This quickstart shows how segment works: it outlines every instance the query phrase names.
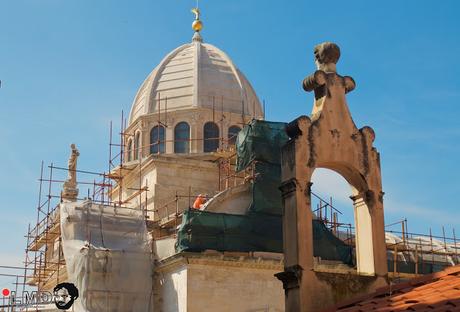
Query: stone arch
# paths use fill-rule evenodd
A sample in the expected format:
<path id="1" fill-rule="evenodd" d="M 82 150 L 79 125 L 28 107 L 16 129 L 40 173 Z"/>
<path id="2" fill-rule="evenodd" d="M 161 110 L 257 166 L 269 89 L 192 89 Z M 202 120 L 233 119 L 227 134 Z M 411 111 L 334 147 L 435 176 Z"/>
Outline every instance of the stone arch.
<path id="1" fill-rule="evenodd" d="M 362 275 L 375 275 L 376 271 L 374 257 L 374 239 L 372 230 L 373 226 L 372 222 L 373 214 L 371 210 L 372 206 L 369 202 L 369 193 L 368 184 L 364 176 L 355 168 L 348 163 L 340 162 L 319 162 L 312 171 L 312 175 L 316 169 L 322 168 L 331 170 L 338 174 L 346 180 L 350 187 L 350 198 L 353 203 L 353 210 L 355 229 L 355 244 L 356 252 L 357 272 Z M 308 193 L 310 205 L 311 210 L 311 195 Z M 308 183 L 311 187 L 311 176 Z M 386 256 L 384 261 L 386 262 Z"/>
<path id="2" fill-rule="evenodd" d="M 181 121 L 176 124 L 174 128 L 174 153 L 190 153 L 190 140 L 191 136 L 190 125 L 185 121 Z"/>
<path id="3" fill-rule="evenodd" d="M 315 168 L 322 168 L 331 170 L 335 172 L 344 178 L 349 184 L 352 189 L 352 194 L 353 196 L 361 192 L 366 192 L 368 189 L 367 183 L 365 177 L 357 170 L 345 162 L 334 161 L 330 162 L 319 162 Z"/>
<path id="4" fill-rule="evenodd" d="M 314 170 L 321 167 L 334 170 L 346 179 L 353 188 L 352 198 L 354 207 L 357 262 L 356 281 L 362 285 L 366 285 L 365 292 L 369 292 L 387 284 L 387 261 L 385 240 L 382 185 L 379 153 L 373 145 L 375 134 L 371 127 L 357 128 L 351 116 L 346 100 L 346 94 L 355 88 L 355 81 L 350 77 L 337 74 L 336 63 L 341 55 L 337 45 L 328 42 L 315 46 L 315 56 L 318 70 L 303 80 L 303 87 L 307 92 L 314 91 L 314 101 L 311 117 L 301 116 L 287 125 L 286 131 L 290 139 L 282 149 L 282 182 L 280 187 L 283 195 L 283 228 L 285 267 L 284 272 L 277 274 L 286 291 L 286 311 L 315 311 L 324 309 L 336 302 L 356 295 L 353 290 L 337 297 L 336 285 L 324 281 L 325 273 L 316 271 L 313 259 L 313 243 L 311 197 L 312 175 Z"/>
<path id="5" fill-rule="evenodd" d="M 210 121 L 211 122 L 206 122 L 203 127 L 203 152 L 214 152 L 219 148 L 220 134 L 220 130 L 218 125 L 214 122 Z"/>
<path id="6" fill-rule="evenodd" d="M 315 120 L 302 115 L 287 126 L 287 132 L 291 139 L 283 149 L 283 177 L 292 176 L 296 181 L 294 185 L 300 185 L 302 198 L 296 198 L 304 203 L 297 203 L 306 206 L 306 210 L 311 211 L 311 200 L 310 195 L 311 177 L 315 168 L 325 168 L 333 170 L 343 176 L 355 190 L 352 195 L 355 212 L 355 225 L 358 230 L 356 234 L 358 273 L 364 275 L 387 275 L 387 270 L 382 197 L 380 165 L 379 154 L 372 145 L 376 135 L 370 127 L 364 127 L 358 130 L 348 112 L 345 101 L 330 100 L 329 109 L 321 111 Z M 311 220 L 312 214 L 304 217 Z M 308 240 L 312 239 L 310 234 Z"/>
<path id="7" fill-rule="evenodd" d="M 165 153 L 166 149 L 166 140 L 165 142 L 166 132 L 165 127 L 162 125 L 156 125 L 150 129 L 150 154 L 158 154 Z"/>
<path id="8" fill-rule="evenodd" d="M 240 130 L 241 132 L 241 127 L 237 125 L 231 125 L 228 129 L 228 133 L 227 137 L 228 141 L 228 145 L 234 145 L 236 142 L 236 138 L 239 132 Z"/>

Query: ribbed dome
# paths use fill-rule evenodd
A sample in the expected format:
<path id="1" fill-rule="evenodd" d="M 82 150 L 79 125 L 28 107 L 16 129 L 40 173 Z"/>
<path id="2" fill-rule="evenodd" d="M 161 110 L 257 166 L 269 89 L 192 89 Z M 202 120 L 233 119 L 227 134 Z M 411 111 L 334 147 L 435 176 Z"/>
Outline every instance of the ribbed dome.
<path id="1" fill-rule="evenodd" d="M 192 43 L 180 46 L 167 55 L 145 80 L 137 93 L 130 113 L 129 124 L 133 122 L 140 116 L 157 112 L 158 106 L 158 99 L 162 98 L 160 108 L 162 114 L 165 108 L 165 101 L 167 97 L 167 111 L 180 110 L 201 107 L 210 108 L 214 107 L 216 111 L 231 112 L 241 114 L 244 106 L 244 114 L 258 118 L 263 116 L 261 105 L 257 95 L 248 81 L 226 54 L 214 46 L 202 43 L 201 38 L 197 36 Z"/>

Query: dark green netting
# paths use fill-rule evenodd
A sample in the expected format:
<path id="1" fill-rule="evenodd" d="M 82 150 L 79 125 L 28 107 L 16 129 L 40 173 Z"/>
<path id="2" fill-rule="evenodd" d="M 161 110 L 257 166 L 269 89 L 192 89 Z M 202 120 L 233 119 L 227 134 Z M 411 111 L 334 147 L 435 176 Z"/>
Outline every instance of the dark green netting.
<path id="1" fill-rule="evenodd" d="M 236 215 L 209 212 L 190 209 L 184 213 L 181 226 L 179 227 L 176 249 L 177 252 L 185 251 L 200 252 L 208 249 L 222 251 L 238 251 L 242 252 L 257 251 L 272 252 L 283 253 L 282 217 L 260 214 Z M 331 233 L 322 222 L 315 220 L 313 222 L 314 256 L 329 260 L 335 260 L 350 264 L 352 263 L 352 249 Z"/>
<path id="2" fill-rule="evenodd" d="M 352 247 L 346 244 L 338 238 L 326 227 L 324 223 L 318 220 L 313 220 L 313 228 L 314 250 L 314 256 L 326 260 L 333 260 L 340 261 L 347 264 L 352 264 L 353 262 Z"/>
<path id="3" fill-rule="evenodd" d="M 288 137 L 285 131 L 286 123 L 278 122 L 271 122 L 259 120 L 253 120 L 240 131 L 237 137 L 236 143 L 237 157 L 237 171 L 240 171 L 248 167 L 253 160 L 280 165 L 281 160 L 281 147 L 288 141 Z"/>
<path id="4" fill-rule="evenodd" d="M 253 200 L 250 209 L 251 212 L 258 213 L 262 213 L 278 215 L 282 215 L 282 197 L 281 192 L 279 189 L 281 178 L 281 169 L 280 165 L 261 162 L 258 162 L 254 164 L 256 175 L 255 180 L 252 186 L 252 192 Z"/>
<path id="5" fill-rule="evenodd" d="M 246 215 L 233 215 L 221 213 L 215 213 L 190 209 L 184 213 L 181 226 L 178 232 L 178 236 L 176 248 L 177 252 L 184 251 L 193 251 L 197 252 L 209 249 L 221 251 L 240 251 L 244 252 L 253 251 L 282 252 L 282 220 L 279 216 L 259 215 L 254 214 Z"/>
<path id="6" fill-rule="evenodd" d="M 262 213 L 280 215 L 282 214 L 282 202 L 281 193 L 279 189 L 281 178 L 281 147 L 288 141 L 288 137 L 285 131 L 286 123 L 276 122 L 272 122 L 257 120 L 253 120 L 239 132 L 236 143 L 237 159 L 237 171 L 243 170 L 250 165 L 254 165 L 255 176 L 255 180 L 252 186 L 253 201 L 249 210 L 254 213 Z"/>
<path id="7" fill-rule="evenodd" d="M 428 263 L 418 262 L 418 268 L 417 274 L 429 274 L 441 271 L 446 268 L 446 264 L 434 263 Z M 412 262 L 406 262 L 398 260 L 396 264 L 397 268 L 397 272 L 404 273 L 413 273 L 417 272 L 415 271 L 416 263 Z M 388 267 L 388 271 L 393 273 L 394 269 L 394 260 L 387 260 Z"/>

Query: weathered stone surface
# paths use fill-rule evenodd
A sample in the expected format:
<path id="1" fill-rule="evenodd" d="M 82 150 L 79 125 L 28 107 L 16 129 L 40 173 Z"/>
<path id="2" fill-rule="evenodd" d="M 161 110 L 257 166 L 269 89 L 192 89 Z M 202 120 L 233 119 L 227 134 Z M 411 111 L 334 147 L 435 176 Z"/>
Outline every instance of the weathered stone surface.
<path id="1" fill-rule="evenodd" d="M 289 268 L 298 267 L 303 268 L 297 287 L 292 287 L 292 278 L 285 284 L 286 298 L 286 311 L 318 311 L 337 301 L 362 292 L 370 291 L 386 283 L 387 269 L 383 211 L 382 190 L 379 154 L 373 146 L 376 134 L 368 125 L 358 130 L 351 116 L 346 100 L 345 94 L 355 88 L 355 82 L 351 77 L 337 75 L 336 64 L 340 56 L 340 50 L 337 45 L 327 42 L 315 47 L 315 59 L 318 70 L 303 81 L 303 87 L 307 92 L 314 91 L 315 97 L 311 117 L 299 117 L 288 125 L 287 132 L 291 139 L 282 149 L 282 186 L 285 190 L 287 185 L 296 185 L 284 194 L 284 214 L 283 219 L 285 266 L 285 273 L 279 277 L 294 276 Z M 313 259 L 312 218 L 310 191 L 312 174 L 316 168 L 326 168 L 337 172 L 345 178 L 353 190 L 351 195 L 354 205 L 356 236 L 357 269 L 352 276 L 320 274 L 316 271 Z M 342 283 L 353 282 L 357 285 L 352 290 L 343 288 Z"/>
<path id="2" fill-rule="evenodd" d="M 338 61 L 340 57 L 340 48 L 335 43 L 329 42 L 325 42 L 315 46 L 314 50 L 315 60 L 318 70 L 322 70 L 326 71 L 326 72 L 330 70 L 335 72 L 335 67 L 329 67 L 327 66 L 335 65 Z"/>
<path id="3" fill-rule="evenodd" d="M 188 198 L 189 192 L 193 197 L 200 193 L 212 196 L 216 193 L 219 172 L 217 163 L 209 161 L 201 161 L 197 155 L 195 160 L 193 155 L 186 155 L 163 154 L 159 155 L 151 155 L 142 160 L 141 166 L 135 162 L 132 170 L 126 170 L 122 192 L 122 199 L 127 198 L 132 194 L 141 186 L 148 186 L 148 191 L 140 196 L 136 196 L 123 205 L 130 207 L 144 207 L 147 199 L 148 217 L 152 220 L 158 220 L 172 215 L 176 212 L 176 208 L 180 212 L 189 208 L 195 199 L 195 197 Z M 117 200 L 119 189 L 115 189 L 111 197 Z M 180 197 L 175 201 L 176 194 Z"/>
<path id="4" fill-rule="evenodd" d="M 209 311 L 229 312 L 240 311 L 259 311 L 280 312 L 284 311 L 283 292 L 281 283 L 273 276 L 282 266 L 280 260 L 276 259 L 271 255 L 260 253 L 227 253 L 212 252 L 199 254 L 183 253 L 164 260 L 160 263 L 156 270 L 157 281 L 156 286 L 157 291 L 155 309 L 159 311 L 171 312 L 184 311 L 194 312 Z"/>

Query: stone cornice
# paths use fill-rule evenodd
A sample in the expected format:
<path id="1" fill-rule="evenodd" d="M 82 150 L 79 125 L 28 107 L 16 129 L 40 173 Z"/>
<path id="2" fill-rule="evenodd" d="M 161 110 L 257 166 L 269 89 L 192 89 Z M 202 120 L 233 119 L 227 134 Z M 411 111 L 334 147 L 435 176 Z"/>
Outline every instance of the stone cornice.
<path id="1" fill-rule="evenodd" d="M 204 265 L 224 267 L 252 269 L 275 270 L 279 271 L 283 269 L 283 260 L 263 258 L 262 256 L 253 256 L 249 253 L 234 253 L 234 255 L 226 255 L 226 253 L 218 253 L 218 252 L 210 254 L 204 253 L 195 253 L 183 252 L 174 255 L 159 262 L 155 268 L 155 272 L 167 272 L 182 266 L 193 265 Z"/>
<path id="2" fill-rule="evenodd" d="M 199 113 L 205 113 L 208 117 L 212 115 L 213 110 L 211 108 L 197 107 L 196 108 L 192 108 L 177 110 L 172 110 L 167 112 L 167 119 L 174 117 L 184 117 L 186 121 L 190 121 L 192 116 Z M 133 130 L 143 126 L 142 123 L 144 123 L 144 126 L 153 123 L 157 123 L 158 113 L 151 113 L 140 116 L 126 128 L 125 133 L 131 133 Z M 226 117 L 226 120 L 232 120 L 231 125 L 237 125 L 241 127 L 241 113 L 228 112 L 224 111 L 223 113 Z M 246 122 L 250 121 L 253 117 L 251 115 L 245 114 L 244 118 Z M 209 118 L 204 118 L 203 114 L 203 122 L 212 120 Z M 216 111 L 215 114 L 220 116 L 221 111 Z M 162 111 L 161 118 L 163 119 L 166 117 Z M 215 122 L 219 124 L 218 120 Z"/>

